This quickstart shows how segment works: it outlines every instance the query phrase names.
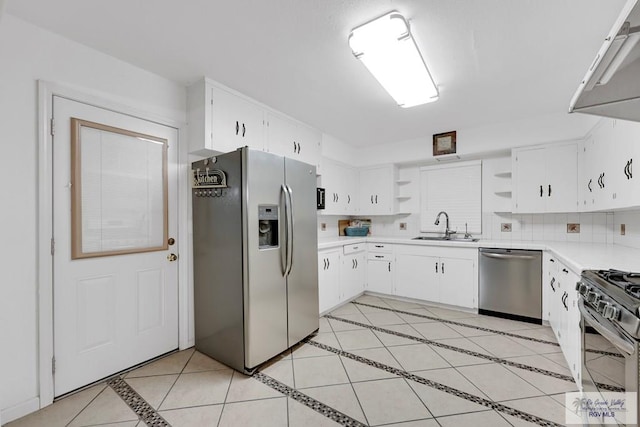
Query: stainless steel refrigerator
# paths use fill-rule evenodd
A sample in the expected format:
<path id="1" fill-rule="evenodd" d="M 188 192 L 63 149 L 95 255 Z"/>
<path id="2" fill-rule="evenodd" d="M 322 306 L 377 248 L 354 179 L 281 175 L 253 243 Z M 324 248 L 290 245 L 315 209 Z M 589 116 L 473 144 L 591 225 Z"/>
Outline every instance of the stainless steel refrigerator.
<path id="1" fill-rule="evenodd" d="M 233 152 L 192 163 L 192 188 L 194 263 L 195 343 L 197 350 L 239 371 L 250 374 L 262 363 L 284 351 L 319 329 L 317 253 L 316 181 L 316 167 L 298 161 L 245 147 Z"/>

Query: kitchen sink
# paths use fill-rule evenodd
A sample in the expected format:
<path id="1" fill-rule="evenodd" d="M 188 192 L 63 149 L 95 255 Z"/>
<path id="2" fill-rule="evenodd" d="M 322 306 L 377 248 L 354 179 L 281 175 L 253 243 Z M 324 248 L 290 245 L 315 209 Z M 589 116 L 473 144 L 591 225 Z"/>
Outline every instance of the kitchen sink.
<path id="1" fill-rule="evenodd" d="M 480 239 L 471 237 L 457 236 L 420 236 L 412 239 L 413 240 L 437 241 L 445 241 L 466 242 L 476 242 Z"/>

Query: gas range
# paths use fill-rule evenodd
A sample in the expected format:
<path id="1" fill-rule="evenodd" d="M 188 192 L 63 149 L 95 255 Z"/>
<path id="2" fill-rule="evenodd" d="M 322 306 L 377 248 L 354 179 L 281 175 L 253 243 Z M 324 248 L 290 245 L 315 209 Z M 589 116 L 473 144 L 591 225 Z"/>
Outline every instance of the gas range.
<path id="1" fill-rule="evenodd" d="M 576 285 L 576 289 L 582 297 L 584 304 L 590 307 L 595 311 L 605 320 L 622 329 L 635 339 L 640 339 L 640 273 L 633 273 L 611 269 L 609 270 L 588 270 L 583 272 L 581 281 Z"/>

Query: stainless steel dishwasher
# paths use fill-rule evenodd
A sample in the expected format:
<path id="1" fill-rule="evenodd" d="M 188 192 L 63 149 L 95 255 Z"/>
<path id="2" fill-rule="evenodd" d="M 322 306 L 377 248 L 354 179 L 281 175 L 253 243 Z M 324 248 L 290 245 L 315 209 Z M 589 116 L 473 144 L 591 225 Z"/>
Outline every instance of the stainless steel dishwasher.
<path id="1" fill-rule="evenodd" d="M 541 324 L 542 310 L 542 252 L 533 250 L 479 248 L 479 312 L 483 314 L 508 318 Z"/>

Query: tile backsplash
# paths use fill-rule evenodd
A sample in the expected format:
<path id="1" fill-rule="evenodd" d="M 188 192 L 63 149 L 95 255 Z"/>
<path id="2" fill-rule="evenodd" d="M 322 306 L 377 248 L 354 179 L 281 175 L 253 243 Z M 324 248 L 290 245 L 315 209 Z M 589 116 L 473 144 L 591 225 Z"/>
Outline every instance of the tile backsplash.
<path id="1" fill-rule="evenodd" d="M 519 241 L 557 241 L 616 244 L 629 247 L 640 248 L 640 210 L 610 213 L 517 214 L 484 212 L 482 218 L 483 233 L 479 237 L 483 239 Z M 420 235 L 420 214 L 415 214 L 392 216 L 372 216 L 372 236 L 392 237 L 414 237 Z M 319 216 L 318 221 L 319 237 L 329 237 L 338 235 L 338 220 L 349 218 L 340 216 Z M 502 224 L 511 224 L 511 232 L 502 231 Z M 625 224 L 625 235 L 620 234 L 621 224 Z M 326 224 L 326 231 L 321 231 L 321 223 Z M 402 223 L 406 224 L 405 230 L 401 229 Z M 573 225 L 579 223 L 579 228 Z"/>
<path id="2" fill-rule="evenodd" d="M 614 243 L 614 213 L 608 213 L 528 214 L 517 214 L 485 212 L 483 216 L 483 229 L 482 238 L 494 240 L 529 241 L 558 241 L 596 243 Z M 501 230 L 503 223 L 511 223 L 511 232 L 506 233 Z"/>

